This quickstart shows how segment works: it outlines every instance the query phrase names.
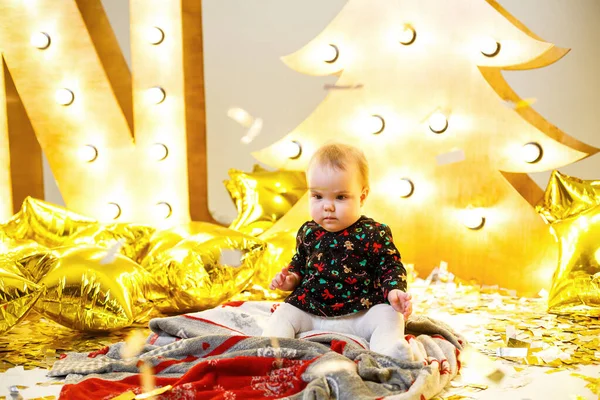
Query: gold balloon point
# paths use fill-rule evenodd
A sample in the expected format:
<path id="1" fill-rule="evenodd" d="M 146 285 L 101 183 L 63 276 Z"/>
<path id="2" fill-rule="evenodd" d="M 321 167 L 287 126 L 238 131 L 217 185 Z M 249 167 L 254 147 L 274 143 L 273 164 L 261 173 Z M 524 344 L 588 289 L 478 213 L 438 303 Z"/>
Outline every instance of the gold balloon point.
<path id="1" fill-rule="evenodd" d="M 600 262 L 599 258 L 600 250 L 600 181 L 586 181 L 553 171 L 543 201 L 537 206 L 537 210 L 550 225 L 551 231 L 559 244 L 559 256 L 558 265 L 555 271 L 548 299 L 548 310 L 552 313 L 564 315 L 583 315 L 600 317 Z"/>

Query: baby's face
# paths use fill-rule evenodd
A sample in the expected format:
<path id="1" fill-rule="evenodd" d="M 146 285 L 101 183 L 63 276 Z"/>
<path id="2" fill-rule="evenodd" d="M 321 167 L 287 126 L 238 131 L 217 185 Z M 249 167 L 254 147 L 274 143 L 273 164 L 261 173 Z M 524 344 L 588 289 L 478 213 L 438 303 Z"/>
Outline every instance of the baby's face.
<path id="1" fill-rule="evenodd" d="M 307 172 L 307 176 L 310 198 L 310 213 L 315 222 L 328 231 L 333 232 L 341 231 L 354 223 L 360 218 L 362 205 L 369 191 L 363 188 L 360 178 L 360 174 L 356 166 L 349 167 L 346 171 L 338 170 L 325 166 L 314 164 Z"/>

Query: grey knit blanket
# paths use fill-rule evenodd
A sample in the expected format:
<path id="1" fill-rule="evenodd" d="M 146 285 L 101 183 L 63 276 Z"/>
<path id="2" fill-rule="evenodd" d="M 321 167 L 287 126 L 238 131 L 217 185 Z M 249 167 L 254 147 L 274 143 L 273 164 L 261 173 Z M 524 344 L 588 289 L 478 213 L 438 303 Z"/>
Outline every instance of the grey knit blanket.
<path id="1" fill-rule="evenodd" d="M 277 398 L 314 400 L 337 399 L 428 399 L 436 395 L 455 377 L 459 370 L 458 354 L 465 343 L 463 338 L 444 323 L 422 316 L 411 316 L 406 325 L 406 337 L 413 353 L 412 359 L 395 359 L 370 351 L 367 342 L 361 338 L 332 332 L 314 331 L 305 333 L 294 339 L 280 339 L 276 341 L 258 336 L 277 302 L 234 302 L 201 312 L 151 320 L 149 324 L 152 332 L 139 356 L 123 359 L 121 353 L 124 343 L 118 343 L 91 353 L 70 353 L 55 363 L 48 375 L 67 378 L 60 398 L 110 398 L 127 391 L 138 393 L 142 392 L 139 370 L 141 362 L 153 366 L 157 387 L 171 385 L 157 399 L 273 399 Z"/>

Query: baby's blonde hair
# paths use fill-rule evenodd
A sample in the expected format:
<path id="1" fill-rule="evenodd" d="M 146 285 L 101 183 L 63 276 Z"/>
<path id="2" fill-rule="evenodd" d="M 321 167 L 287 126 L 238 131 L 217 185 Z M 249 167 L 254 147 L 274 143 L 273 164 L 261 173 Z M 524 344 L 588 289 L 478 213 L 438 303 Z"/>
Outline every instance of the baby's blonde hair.
<path id="1" fill-rule="evenodd" d="M 359 149 L 350 145 L 339 143 L 332 143 L 321 146 L 312 156 L 307 167 L 307 171 L 315 164 L 331 167 L 333 169 L 346 171 L 349 165 L 356 165 L 361 176 L 361 180 L 364 188 L 369 188 L 369 166 L 366 158 L 363 152 Z"/>

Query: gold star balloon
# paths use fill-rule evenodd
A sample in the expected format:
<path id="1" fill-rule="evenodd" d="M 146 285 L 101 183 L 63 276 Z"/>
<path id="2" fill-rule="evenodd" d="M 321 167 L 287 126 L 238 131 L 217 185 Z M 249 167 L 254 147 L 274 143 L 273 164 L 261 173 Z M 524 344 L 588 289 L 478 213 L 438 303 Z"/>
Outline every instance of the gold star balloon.
<path id="1" fill-rule="evenodd" d="M 192 312 L 214 307 L 242 291 L 249 283 L 256 271 L 257 264 L 267 244 L 260 239 L 215 224 L 194 222 L 163 231 L 158 231 L 152 236 L 150 250 L 141 265 L 156 278 L 164 293 L 168 294 L 169 302 L 156 305 L 160 311 L 170 313 Z M 239 254 L 238 263 L 227 264 L 223 257 L 224 253 Z"/>
<path id="2" fill-rule="evenodd" d="M 7 236 L 0 230 L 0 263 L 6 268 L 10 268 L 18 274 L 33 282 L 37 282 L 48 271 L 40 268 L 47 264 L 38 262 L 51 255 L 52 250 L 32 240 L 20 239 L 13 239 Z"/>
<path id="3" fill-rule="evenodd" d="M 552 172 L 542 203 L 538 205 L 537 209 L 544 219 L 549 223 L 575 215 L 592 207 L 600 204 L 600 181 L 584 180 L 578 178 L 565 175 L 556 170 Z"/>
<path id="4" fill-rule="evenodd" d="M 256 294 L 254 300 L 281 298 L 285 297 L 288 293 L 278 290 L 272 291 L 268 288 L 272 280 L 281 269 L 289 264 L 296 251 L 296 230 L 284 230 L 272 233 L 266 233 L 258 237 L 267 243 L 267 247 L 260 259 L 258 264 L 256 273 L 252 279 L 252 289 Z"/>
<path id="5" fill-rule="evenodd" d="M 229 170 L 230 180 L 223 181 L 238 211 L 238 217 L 231 223 L 230 228 L 255 236 L 259 235 L 267 230 L 280 218 L 287 213 L 307 190 L 304 171 L 268 171 L 255 164 L 253 171 L 249 173 L 234 169 Z"/>
<path id="6" fill-rule="evenodd" d="M 538 211 L 550 225 L 551 231 L 559 245 L 559 259 L 558 266 L 554 274 L 548 301 L 549 312 L 564 315 L 577 314 L 600 317 L 600 181 L 586 181 L 564 175 L 555 170 L 552 175 L 542 203 L 537 207 Z"/>
<path id="7" fill-rule="evenodd" d="M 93 224 L 78 231 L 66 241 L 65 245 L 91 245 L 106 248 L 114 247 L 116 242 L 122 243 L 118 250 L 119 253 L 137 262 L 141 262 L 142 258 L 148 250 L 151 236 L 154 233 L 155 229 L 149 226 L 124 223 L 117 223 L 113 224 Z"/>
<path id="8" fill-rule="evenodd" d="M 29 197 L 27 197 L 22 204 L 21 210 L 0 227 L 0 231 L 3 231 L 5 235 L 13 239 L 24 240 L 32 240 L 46 247 L 53 247 L 62 246 L 76 231 L 98 223 L 94 220 L 83 216 L 47 202 Z"/>
<path id="9" fill-rule="evenodd" d="M 4 260 L 0 260 L 0 334 L 6 332 L 26 316 L 34 304 L 43 292 L 43 288 L 36 284 L 17 274 L 15 269 L 10 267 L 8 261 Z"/>
<path id="10" fill-rule="evenodd" d="M 107 248 L 75 246 L 55 249 L 52 257 L 47 257 L 40 261 L 48 265 L 42 268 L 48 271 L 38 283 L 46 288 L 46 293 L 43 294 L 35 305 L 35 309 L 49 318 L 69 328 L 85 331 L 105 331 L 126 327 L 137 321 L 142 321 L 152 310 L 154 301 L 160 301 L 162 297 L 152 276 L 134 261 L 120 254 L 115 254 L 111 262 L 103 262 L 106 258 Z"/>

